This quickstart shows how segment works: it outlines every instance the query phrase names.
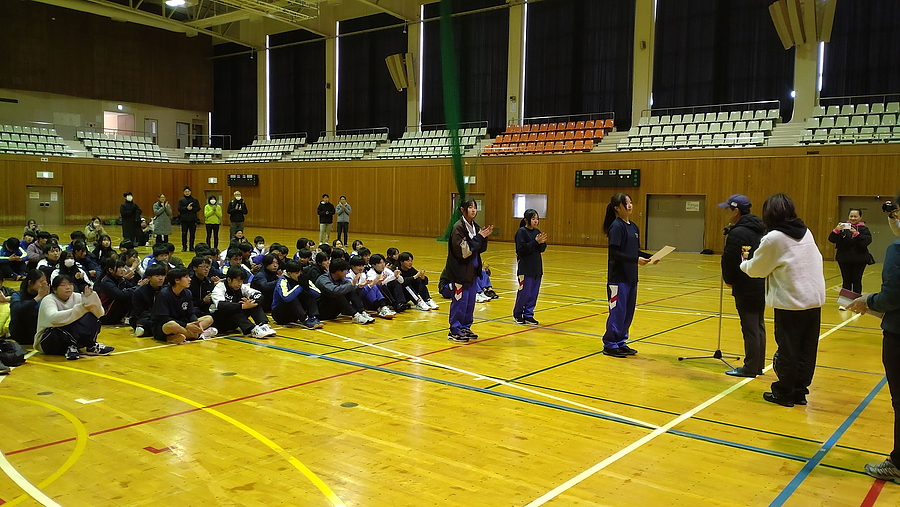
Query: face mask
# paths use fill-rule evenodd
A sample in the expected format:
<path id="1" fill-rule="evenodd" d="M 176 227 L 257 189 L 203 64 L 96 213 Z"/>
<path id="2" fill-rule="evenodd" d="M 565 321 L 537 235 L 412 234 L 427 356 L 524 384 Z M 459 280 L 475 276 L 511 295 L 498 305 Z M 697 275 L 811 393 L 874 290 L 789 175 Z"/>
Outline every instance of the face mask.
<path id="1" fill-rule="evenodd" d="M 266 246 L 265 245 L 264 243 L 259 243 L 258 245 L 257 243 L 257 248 L 262 249 Z"/>
<path id="2" fill-rule="evenodd" d="M 129 195 L 130 196 L 126 196 L 126 200 L 129 202 L 133 201 L 133 196 Z"/>
<path id="3" fill-rule="evenodd" d="M 210 204 L 213 205 L 215 205 L 217 201 L 215 199 L 211 199 L 213 200 L 210 200 Z"/>
<path id="4" fill-rule="evenodd" d="M 70 268 L 74 266 L 75 264 L 75 260 L 70 258 L 69 258 L 64 261 L 65 266 Z"/>
<path id="5" fill-rule="evenodd" d="M 100 222 L 95 222 L 97 221 L 93 222 L 93 226 L 95 227 L 99 227 L 100 226 Z"/>
<path id="6" fill-rule="evenodd" d="M 236 196 L 235 199 L 239 201 L 242 200 L 242 196 Z"/>

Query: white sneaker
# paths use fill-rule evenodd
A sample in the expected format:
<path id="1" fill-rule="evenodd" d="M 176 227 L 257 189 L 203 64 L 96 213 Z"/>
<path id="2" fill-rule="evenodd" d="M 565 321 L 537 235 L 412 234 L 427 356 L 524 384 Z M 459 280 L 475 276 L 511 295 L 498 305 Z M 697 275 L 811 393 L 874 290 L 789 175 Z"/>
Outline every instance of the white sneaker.
<path id="1" fill-rule="evenodd" d="M 424 311 L 429 311 L 432 309 L 431 308 L 425 301 L 420 299 L 416 304 L 416 308 L 419 310 Z"/>
<path id="2" fill-rule="evenodd" d="M 483 303 L 491 300 L 491 297 L 490 297 L 486 295 L 481 292 L 480 292 L 476 294 L 475 301 L 477 303 Z"/>
<path id="3" fill-rule="evenodd" d="M 366 314 L 362 313 L 357 313 L 352 317 L 352 322 L 363 325 L 368 323 L 368 319 Z"/>
<path id="4" fill-rule="evenodd" d="M 430 299 L 426 301 L 426 303 L 430 309 L 439 309 L 439 305 L 432 299 Z"/>
<path id="5" fill-rule="evenodd" d="M 386 306 L 382 306 L 378 311 L 378 316 L 387 319 L 391 319 L 395 316 L 395 312 Z"/>
<path id="6" fill-rule="evenodd" d="M 262 326 L 266 334 L 264 335 L 268 337 L 277 335 L 277 332 L 273 329 L 266 323 L 267 324 L 262 324 Z"/>
<path id="7" fill-rule="evenodd" d="M 204 340 L 213 338 L 217 335 L 218 331 L 215 327 L 209 327 L 203 331 L 200 335 L 199 338 Z"/>
<path id="8" fill-rule="evenodd" d="M 136 329 L 135 327 L 134 332 L 135 336 L 139 337 L 144 336 L 144 332 L 145 332 L 144 328 L 141 326 L 136 326 Z"/>
<path id="9" fill-rule="evenodd" d="M 256 325 L 251 331 L 250 333 L 253 338 L 260 339 L 266 338 L 267 334 L 265 328 L 261 325 Z"/>
<path id="10" fill-rule="evenodd" d="M 363 312 L 362 314 L 363 316 L 366 320 L 366 324 L 372 323 L 376 321 L 376 319 L 367 313 Z M 395 314 L 394 310 L 388 309 L 391 313 L 392 317 Z"/>

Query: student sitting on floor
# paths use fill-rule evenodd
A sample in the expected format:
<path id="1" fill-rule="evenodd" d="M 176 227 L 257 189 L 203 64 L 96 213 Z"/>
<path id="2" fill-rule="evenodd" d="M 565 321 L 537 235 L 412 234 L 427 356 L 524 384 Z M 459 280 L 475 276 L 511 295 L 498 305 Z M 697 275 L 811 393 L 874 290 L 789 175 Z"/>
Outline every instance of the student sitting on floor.
<path id="1" fill-rule="evenodd" d="M 140 254 L 134 249 L 128 249 L 123 253 L 119 254 L 118 258 L 122 259 L 125 264 L 125 268 L 126 274 L 130 272 L 139 277 L 140 276 L 138 273 L 140 265 Z"/>
<path id="2" fill-rule="evenodd" d="M 252 283 L 254 276 L 249 267 L 243 263 L 243 254 L 239 248 L 229 248 L 227 255 L 227 261 L 221 268 L 224 273 L 227 273 L 230 267 L 239 267 L 245 270 L 247 283 Z"/>
<path id="3" fill-rule="evenodd" d="M 59 265 L 59 261 L 61 253 L 61 248 L 57 242 L 52 240 L 47 242 L 43 249 L 44 258 L 38 262 L 36 268 L 43 272 L 49 281 L 54 271 Z"/>
<path id="4" fill-rule="evenodd" d="M 396 270 L 400 268 L 398 258 L 400 253 L 398 249 L 393 247 L 387 249 L 385 256 L 386 268 L 392 271 Z"/>
<path id="5" fill-rule="evenodd" d="M 253 246 L 251 250 L 250 257 L 251 262 L 255 264 L 261 264 L 261 258 L 270 252 L 266 248 L 265 239 L 261 236 L 256 236 L 253 241 Z"/>
<path id="6" fill-rule="evenodd" d="M 60 275 L 54 279 L 50 286 L 52 293 L 41 301 L 38 318 L 37 330 L 34 338 L 33 347 L 37 350 L 50 355 L 63 355 L 69 360 L 79 359 L 80 355 L 107 355 L 115 349 L 96 341 L 100 328 L 99 318 L 103 316 L 103 309 L 99 297 L 88 287 L 82 295 L 74 291 L 75 282 L 68 275 Z"/>
<path id="7" fill-rule="evenodd" d="M 345 260 L 339 260 L 329 265 L 329 272 L 322 275 L 314 282 L 323 295 L 319 301 L 319 310 L 322 318 L 328 320 L 336 318 L 341 314 L 352 316 L 354 324 L 368 324 L 376 320 L 365 312 L 364 304 L 355 290 L 361 277 L 365 276 L 361 273 L 355 276 L 354 280 L 347 280 L 346 276 L 350 266 Z"/>
<path id="8" fill-rule="evenodd" d="M 81 241 L 86 243 L 86 235 L 81 231 L 74 231 L 70 233 L 70 243 L 66 245 L 65 250 L 71 252 L 73 248 L 76 241 Z"/>
<path id="9" fill-rule="evenodd" d="M 393 319 L 396 313 L 390 306 L 391 304 L 382 292 L 379 285 L 386 277 L 386 275 L 380 275 L 371 280 L 369 280 L 364 271 L 366 265 L 361 257 L 355 256 L 349 260 L 350 270 L 345 277 L 352 282 L 350 283 L 355 283 L 356 289 L 366 308 L 372 310 L 376 311 L 378 316 L 387 319 Z"/>
<path id="10" fill-rule="evenodd" d="M 264 309 L 271 309 L 272 305 L 273 295 L 277 282 L 282 275 L 282 271 L 277 256 L 273 254 L 266 254 L 261 260 L 263 268 L 254 277 L 250 287 L 257 290 L 262 294 L 261 307 Z"/>
<path id="11" fill-rule="evenodd" d="M 328 274 L 331 261 L 329 256 L 321 252 L 316 254 L 315 255 L 315 264 L 312 264 L 304 268 L 304 273 L 308 279 L 315 282 L 324 274 Z"/>
<path id="12" fill-rule="evenodd" d="M 375 286 L 380 288 L 385 297 L 391 302 L 393 309 L 397 312 L 402 312 L 410 308 L 401 285 L 402 279 L 398 279 L 399 272 L 387 270 L 385 258 L 379 254 L 374 254 L 369 258 L 370 266 L 366 273 L 367 280 L 374 283 Z"/>
<path id="13" fill-rule="evenodd" d="M 295 260 L 299 263 L 302 270 L 309 266 L 312 262 L 312 251 L 306 248 L 303 248 L 298 252 Z"/>
<path id="14" fill-rule="evenodd" d="M 19 242 L 19 246 L 25 250 L 27 255 L 28 247 L 36 241 L 36 232 L 32 231 L 25 231 L 22 238 Z"/>
<path id="15" fill-rule="evenodd" d="M 303 274 L 299 263 L 295 261 L 286 261 L 284 267 L 282 276 L 278 278 L 273 295 L 271 315 L 278 324 L 293 324 L 301 325 L 309 329 L 315 329 L 323 327 L 319 319 L 318 300 L 321 294 L 318 288 Z"/>
<path id="16" fill-rule="evenodd" d="M 132 294 L 132 310 L 129 322 L 134 331 L 136 337 L 149 336 L 152 334 L 152 325 L 153 317 L 152 312 L 154 303 L 156 296 L 165 284 L 167 272 L 167 267 L 163 264 L 154 264 L 148 268 L 145 274 L 146 283 L 139 286 Z"/>
<path id="17" fill-rule="evenodd" d="M 211 294 L 216 284 L 220 281 L 219 277 L 210 277 L 209 275 L 211 264 L 210 260 L 204 256 L 197 256 L 190 262 L 191 280 L 190 289 L 196 311 L 200 315 L 210 315 Z"/>
<path id="18" fill-rule="evenodd" d="M 218 331 L 212 326 L 213 318 L 209 316 L 196 317 L 190 290 L 190 275 L 186 269 L 171 269 L 166 276 L 167 286 L 163 287 L 157 295 L 153 305 L 152 325 L 154 338 L 174 344 L 180 344 L 184 342 L 214 337 Z"/>
<path id="19" fill-rule="evenodd" d="M 293 259 L 299 261 L 299 255 L 302 250 L 307 248 L 308 242 L 308 238 L 299 238 L 296 243 L 297 252 L 294 254 Z"/>
<path id="20" fill-rule="evenodd" d="M 91 254 L 98 263 L 109 257 L 114 255 L 115 251 L 112 247 L 112 241 L 109 235 L 103 234 L 98 240 L 95 248 Z"/>
<path id="21" fill-rule="evenodd" d="M 146 270 L 151 266 L 159 263 L 163 264 L 168 268 L 174 267 L 169 262 L 169 251 L 167 245 L 162 243 L 153 245 L 152 253 L 144 258 L 140 264 L 139 275 L 143 277 L 146 276 Z"/>
<path id="22" fill-rule="evenodd" d="M 332 248 L 330 256 L 331 260 L 333 261 L 337 259 L 349 260 L 349 256 L 343 249 L 339 248 Z"/>
<path id="23" fill-rule="evenodd" d="M 103 274 L 99 265 L 96 260 L 89 256 L 87 246 L 83 241 L 79 240 L 73 243 L 71 253 L 76 261 L 89 276 L 93 280 L 97 279 Z"/>
<path id="24" fill-rule="evenodd" d="M 10 299 L 10 317 L 9 332 L 11 337 L 21 345 L 32 345 L 37 331 L 38 310 L 42 300 L 50 294 L 50 286 L 43 272 L 33 268 L 27 274 L 21 285 L 20 290 L 12 295 Z"/>
<path id="25" fill-rule="evenodd" d="M 351 245 L 351 250 L 350 257 L 354 256 L 359 255 L 358 252 L 360 248 L 364 246 L 363 241 L 359 240 L 354 240 Z"/>
<path id="26" fill-rule="evenodd" d="M 227 332 L 237 328 L 245 335 L 250 335 L 254 338 L 260 339 L 276 335 L 275 331 L 268 326 L 268 319 L 261 304 L 262 294 L 245 283 L 247 272 L 241 266 L 230 266 L 226 274 L 226 278 L 218 283 L 213 290 L 211 298 L 212 302 L 210 309 L 216 326 Z"/>
<path id="27" fill-rule="evenodd" d="M 25 278 L 25 261 L 27 258 L 27 251 L 20 246 L 20 242 L 18 238 L 10 237 L 0 247 L 0 272 L 4 278 L 20 281 Z"/>
<path id="28" fill-rule="evenodd" d="M 170 242 L 166 242 L 165 245 L 169 254 L 168 261 L 169 265 L 173 268 L 182 269 L 186 269 L 184 262 L 178 257 L 175 254 L 176 249 L 174 244 Z"/>
<path id="29" fill-rule="evenodd" d="M 43 231 L 37 231 L 37 240 L 29 245 L 26 250 L 27 256 L 26 265 L 26 269 L 35 269 L 44 255 L 44 248 L 50 239 L 51 237 L 50 233 Z"/>
<path id="30" fill-rule="evenodd" d="M 93 287 L 93 281 L 80 264 L 75 259 L 71 251 L 62 251 L 59 258 L 59 263 L 48 279 L 53 280 L 58 276 L 65 275 L 71 277 L 75 286 L 75 291 L 82 294 L 87 287 Z"/>
<path id="31" fill-rule="evenodd" d="M 105 259 L 103 273 L 96 285 L 105 314 L 100 319 L 100 323 L 104 325 L 114 325 L 121 324 L 124 318 L 132 313 L 132 296 L 138 285 L 137 277 L 132 273 L 126 273 L 124 261 L 113 259 Z M 142 279 L 141 284 L 147 284 Z"/>
<path id="32" fill-rule="evenodd" d="M 430 295 L 427 286 L 429 282 L 424 270 L 417 270 L 413 265 L 414 256 L 409 252 L 403 252 L 398 255 L 398 261 L 400 273 L 404 281 L 402 285 L 410 301 L 414 303 L 419 310 L 430 310 L 440 308 Z"/>

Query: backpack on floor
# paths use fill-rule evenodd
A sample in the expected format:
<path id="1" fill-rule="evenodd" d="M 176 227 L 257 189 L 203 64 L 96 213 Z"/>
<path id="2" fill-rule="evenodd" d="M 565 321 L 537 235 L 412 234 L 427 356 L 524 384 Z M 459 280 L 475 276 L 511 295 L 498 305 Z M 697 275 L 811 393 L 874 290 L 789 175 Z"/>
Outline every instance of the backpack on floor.
<path id="1" fill-rule="evenodd" d="M 10 340 L 0 340 L 0 363 L 12 367 L 19 366 L 25 362 L 25 356 L 27 351 L 19 344 L 17 342 Z"/>

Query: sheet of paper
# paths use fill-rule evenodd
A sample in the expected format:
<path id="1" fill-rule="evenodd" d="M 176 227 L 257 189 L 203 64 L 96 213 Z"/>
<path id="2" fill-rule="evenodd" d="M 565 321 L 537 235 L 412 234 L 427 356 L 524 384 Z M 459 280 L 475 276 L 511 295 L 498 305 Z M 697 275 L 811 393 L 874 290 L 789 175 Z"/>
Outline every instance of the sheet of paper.
<path id="1" fill-rule="evenodd" d="M 837 301 L 839 305 L 846 308 L 856 299 L 860 297 L 861 295 L 852 291 L 841 288 Z M 870 309 L 865 314 L 878 318 L 883 318 L 883 313 L 875 311 Z"/>
<path id="2" fill-rule="evenodd" d="M 653 261 L 659 260 L 663 258 L 675 250 L 676 248 L 672 246 L 666 245 L 658 251 L 650 258 L 650 262 L 655 262 Z"/>

